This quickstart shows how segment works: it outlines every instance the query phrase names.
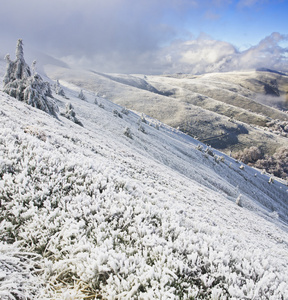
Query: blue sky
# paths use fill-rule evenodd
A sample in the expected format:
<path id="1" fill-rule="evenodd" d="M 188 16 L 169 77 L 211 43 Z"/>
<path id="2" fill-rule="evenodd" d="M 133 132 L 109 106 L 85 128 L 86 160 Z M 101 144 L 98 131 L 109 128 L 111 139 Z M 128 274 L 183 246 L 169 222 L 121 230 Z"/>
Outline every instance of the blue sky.
<path id="1" fill-rule="evenodd" d="M 270 0 L 263 1 L 259 0 L 249 1 L 220 1 L 204 1 L 195 5 L 187 6 L 187 10 L 177 11 L 168 11 L 164 18 L 165 22 L 174 24 L 177 29 L 185 34 L 186 31 L 190 32 L 194 37 L 203 32 L 215 39 L 230 42 L 238 48 L 243 50 L 259 43 L 259 41 L 274 32 L 278 32 L 282 34 L 288 34 L 288 23 L 286 22 L 288 10 L 288 1 L 280 0 L 268 1 Z"/>
<path id="2" fill-rule="evenodd" d="M 215 15 L 219 17 L 211 20 L 209 20 L 209 12 L 206 19 L 202 22 L 202 30 L 212 36 L 216 39 L 220 39 L 231 43 L 241 49 L 248 48 L 259 43 L 263 38 L 269 35 L 273 32 L 278 32 L 282 34 L 287 34 L 288 26 L 285 20 L 287 16 L 288 8 L 288 1 L 274 1 L 256 1 L 250 5 L 240 6 L 238 1 L 234 1 L 229 5 L 219 8 Z M 193 31 L 193 23 L 191 29 Z"/>
<path id="3" fill-rule="evenodd" d="M 288 35 L 287 15 L 288 11 L 288 0 L 162 0 L 89 0 L 0 0 L 0 53 L 13 52 L 17 39 L 22 37 L 26 49 L 36 49 L 56 56 L 71 64 L 84 67 L 92 67 L 96 70 L 110 72 L 143 72 L 158 73 L 180 71 L 195 73 L 242 68 L 253 68 L 258 66 L 288 69 L 287 57 Z M 202 62 L 195 60 L 199 56 Z M 205 56 L 210 57 L 205 63 Z"/>

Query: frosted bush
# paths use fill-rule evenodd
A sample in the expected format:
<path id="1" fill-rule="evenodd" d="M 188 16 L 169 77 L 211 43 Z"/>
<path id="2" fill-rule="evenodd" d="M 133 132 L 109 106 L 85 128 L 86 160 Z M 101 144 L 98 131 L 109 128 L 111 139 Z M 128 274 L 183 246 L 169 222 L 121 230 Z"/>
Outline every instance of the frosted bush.
<path id="1" fill-rule="evenodd" d="M 237 152 L 232 156 L 235 158 L 241 161 L 246 164 L 250 163 L 254 163 L 263 156 L 259 148 L 253 146 L 249 148 L 246 148 L 242 151 Z"/>
<path id="2" fill-rule="evenodd" d="M 117 117 L 123 118 L 121 113 L 117 112 L 119 111 L 115 109 L 114 111 L 113 109 L 113 114 L 116 118 Z"/>
<path id="3" fill-rule="evenodd" d="M 214 155 L 213 150 L 209 147 L 208 146 L 205 150 L 205 154 L 206 153 L 209 155 L 213 157 Z"/>
<path id="4" fill-rule="evenodd" d="M 39 273 L 39 269 L 37 269 L 37 265 L 39 262 L 39 257 L 34 253 L 26 253 L 12 246 L 2 242 L 0 244 L 0 299 L 6 300 L 13 299 L 17 299 L 21 300 L 34 299 L 35 295 L 37 295 L 39 289 L 43 283 L 37 276 Z"/>
<path id="5" fill-rule="evenodd" d="M 288 147 L 281 147 L 271 156 L 267 155 L 263 155 L 258 148 L 253 146 L 254 147 L 247 148 L 242 151 L 237 152 L 232 156 L 235 158 L 246 164 L 253 166 L 259 169 L 263 169 L 267 172 L 281 178 L 286 179 L 288 175 Z"/>
<path id="6" fill-rule="evenodd" d="M 143 125 L 140 124 L 138 128 L 139 131 L 143 133 L 146 133 L 146 131 Z"/>
<path id="7" fill-rule="evenodd" d="M 129 127 L 126 127 L 125 132 L 124 130 L 124 135 L 127 136 L 127 137 L 132 139 L 133 137 L 131 130 Z"/>
<path id="8" fill-rule="evenodd" d="M 129 114 L 129 110 L 127 108 L 123 107 L 121 111 L 121 113 L 124 113 L 122 114 L 128 115 Z"/>
<path id="9" fill-rule="evenodd" d="M 237 197 L 236 202 L 236 204 L 241 207 L 242 207 L 242 199 L 241 201 L 242 195 L 241 194 Z"/>

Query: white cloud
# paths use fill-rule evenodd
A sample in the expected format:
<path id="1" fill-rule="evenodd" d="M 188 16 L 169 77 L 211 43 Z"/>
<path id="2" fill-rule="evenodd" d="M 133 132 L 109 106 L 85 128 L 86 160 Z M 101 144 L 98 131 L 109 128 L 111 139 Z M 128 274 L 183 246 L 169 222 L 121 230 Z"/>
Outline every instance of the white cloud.
<path id="1" fill-rule="evenodd" d="M 288 71 L 288 59 L 287 57 L 288 49 L 279 46 L 280 41 L 287 40 L 287 36 L 276 33 L 272 33 L 271 35 L 265 38 L 257 45 L 250 48 L 245 51 L 240 52 L 232 45 L 226 42 L 215 40 L 206 36 L 194 40 L 186 41 L 177 41 L 173 43 L 168 47 L 164 48 L 159 55 L 166 58 L 166 64 L 163 71 L 172 73 L 175 72 L 196 73 L 227 71 L 253 69 L 262 67 L 285 71 Z"/>
<path id="2" fill-rule="evenodd" d="M 276 33 L 271 34 L 258 43 L 259 44 L 241 52 L 236 49 L 232 44 L 214 39 L 202 33 L 197 39 L 185 40 L 176 40 L 169 45 L 162 48 L 144 51 L 140 53 L 136 52 L 130 52 L 128 56 L 124 56 L 116 50 L 105 53 L 96 53 L 92 56 L 84 56 L 70 55 L 63 58 L 66 63 L 74 66 L 92 69 L 102 72 L 146 73 L 150 74 L 169 73 L 176 73 L 180 72 L 187 73 L 198 74 L 210 72 L 216 72 L 262 68 L 268 68 L 280 71 L 288 71 L 288 49 L 278 46 L 281 41 L 287 40 L 287 36 Z"/>

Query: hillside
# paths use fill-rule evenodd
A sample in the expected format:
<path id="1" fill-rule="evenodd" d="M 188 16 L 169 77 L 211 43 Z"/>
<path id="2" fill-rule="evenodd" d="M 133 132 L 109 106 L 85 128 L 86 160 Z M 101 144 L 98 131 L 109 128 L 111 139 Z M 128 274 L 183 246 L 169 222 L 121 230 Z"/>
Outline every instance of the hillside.
<path id="1" fill-rule="evenodd" d="M 208 148 L 195 139 L 152 118 L 125 109 L 109 100 L 117 90 L 119 99 L 128 95 L 127 89 L 132 91 L 129 101 L 135 96 L 134 87 L 117 88 L 124 83 L 91 72 L 82 79 L 79 71 L 73 80 L 61 81 L 67 98 L 52 93 L 63 114 L 67 101 L 71 103 L 83 127 L 72 122 L 59 114 L 56 118 L 0 92 L 0 118 L 2 126 L 0 133 L 0 241 L 0 299 L 107 299 L 286 299 L 288 292 L 287 284 L 288 278 L 288 219 L 287 186 L 285 182 L 271 180 L 269 176 L 242 164 L 212 148 Z M 135 81 L 148 89 L 137 89 L 139 105 L 148 106 L 142 102 L 151 87 L 136 77 Z M 171 98 L 164 95 L 163 90 L 153 85 L 159 92 L 153 103 L 156 107 L 159 99 L 171 104 Z M 172 111 L 179 113 L 180 102 L 175 101 L 168 107 L 173 120 Z M 87 101 L 78 98 L 80 84 Z M 100 96 L 88 90 L 95 89 L 95 77 Z M 204 111 L 211 116 L 215 113 Z M 167 118 L 167 112 L 162 111 Z"/>
<path id="2" fill-rule="evenodd" d="M 279 148 L 288 145 L 287 140 L 288 133 L 284 128 L 288 123 L 288 115 L 280 110 L 287 110 L 288 76 L 274 72 L 263 71 L 216 73 L 206 74 L 197 76 L 181 74 L 161 76 L 110 74 L 103 74 L 91 71 L 75 70 L 49 65 L 45 65 L 45 72 L 53 79 L 71 83 L 106 97 L 116 103 L 136 111 L 142 112 L 190 135 L 228 154 L 254 146 L 259 147 L 263 154 L 272 155 Z"/>

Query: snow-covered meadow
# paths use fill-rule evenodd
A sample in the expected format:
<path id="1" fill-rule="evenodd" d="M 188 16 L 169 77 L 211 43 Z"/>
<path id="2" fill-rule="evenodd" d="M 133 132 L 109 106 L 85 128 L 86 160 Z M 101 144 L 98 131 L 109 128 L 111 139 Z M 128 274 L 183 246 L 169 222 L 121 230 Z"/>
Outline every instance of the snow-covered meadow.
<path id="1" fill-rule="evenodd" d="M 0 91 L 0 198 L 0 299 L 6 299 L 287 299 L 288 291 L 288 190 L 287 183 L 271 179 L 268 175 L 244 165 L 176 130 L 144 115 L 124 109 L 106 99 L 84 90 L 86 101 L 78 99 L 79 88 L 66 82 L 63 86 L 68 99 L 53 93 L 61 112 L 64 112 L 66 103 L 71 102 L 83 128 L 59 114 L 58 119 L 13 98 Z"/>

